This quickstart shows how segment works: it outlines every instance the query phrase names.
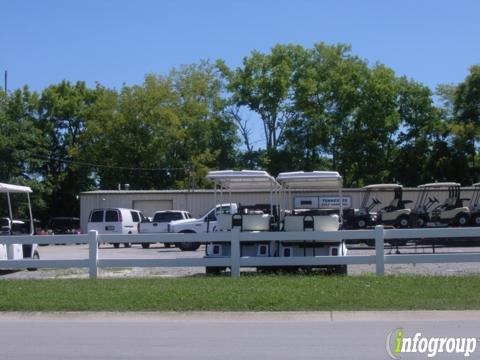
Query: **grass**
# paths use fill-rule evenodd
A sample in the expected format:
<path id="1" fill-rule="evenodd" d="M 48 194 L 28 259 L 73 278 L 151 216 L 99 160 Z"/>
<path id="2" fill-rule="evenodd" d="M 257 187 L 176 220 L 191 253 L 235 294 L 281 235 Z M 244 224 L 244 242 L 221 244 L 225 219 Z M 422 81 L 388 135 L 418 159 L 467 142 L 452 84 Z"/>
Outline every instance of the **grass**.
<path id="1" fill-rule="evenodd" d="M 351 277 L 323 276 L 262 276 L 258 275 L 233 279 L 229 277 L 154 278 L 106 279 L 4 280 L 0 280 L 0 311 L 279 311 L 362 310 L 455 310 L 480 309 L 480 276 L 393 276 L 377 277 L 368 275 Z"/>

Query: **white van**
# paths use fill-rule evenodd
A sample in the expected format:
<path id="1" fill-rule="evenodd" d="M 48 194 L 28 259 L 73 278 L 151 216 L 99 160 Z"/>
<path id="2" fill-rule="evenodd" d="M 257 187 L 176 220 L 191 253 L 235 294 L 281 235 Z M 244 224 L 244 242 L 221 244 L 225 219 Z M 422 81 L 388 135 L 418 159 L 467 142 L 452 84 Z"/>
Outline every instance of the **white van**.
<path id="1" fill-rule="evenodd" d="M 88 231 L 95 230 L 102 234 L 138 234 L 139 225 L 145 218 L 140 210 L 121 208 L 106 208 L 102 209 L 95 209 L 91 211 L 87 227 Z M 120 243 L 113 243 L 114 248 L 119 248 Z M 130 247 L 132 243 L 124 243 L 124 247 Z"/>

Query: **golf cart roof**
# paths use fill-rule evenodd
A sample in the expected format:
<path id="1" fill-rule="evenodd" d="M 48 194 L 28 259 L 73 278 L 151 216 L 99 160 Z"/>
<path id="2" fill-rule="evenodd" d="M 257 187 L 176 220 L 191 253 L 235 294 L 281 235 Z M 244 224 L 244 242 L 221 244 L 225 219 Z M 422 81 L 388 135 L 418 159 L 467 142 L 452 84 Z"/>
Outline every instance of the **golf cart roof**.
<path id="1" fill-rule="evenodd" d="M 437 183 L 430 183 L 417 186 L 420 188 L 439 188 L 456 187 L 460 187 L 461 185 L 460 183 L 450 182 L 441 182 Z"/>
<path id="2" fill-rule="evenodd" d="M 286 188 L 293 189 L 323 189 L 330 188 L 337 189 L 342 188 L 342 178 L 338 172 L 330 171 L 318 171 L 308 172 L 298 171 L 296 172 L 282 172 L 277 177 L 278 182 Z"/>
<path id="3" fill-rule="evenodd" d="M 233 170 L 222 170 L 220 171 L 212 171 L 208 172 L 207 177 L 210 180 L 221 186 L 222 188 L 230 190 L 245 190 L 266 189 L 270 189 L 272 190 L 281 188 L 279 183 L 270 175 L 266 171 L 246 170 L 237 171 Z"/>
<path id="4" fill-rule="evenodd" d="M 3 183 L 0 183 L 0 193 L 32 193 L 32 191 L 30 187 L 24 186 L 15 185 Z"/>
<path id="5" fill-rule="evenodd" d="M 394 189 L 403 188 L 403 186 L 399 184 L 372 184 L 370 185 L 364 186 L 364 189 L 369 190 L 389 190 Z"/>

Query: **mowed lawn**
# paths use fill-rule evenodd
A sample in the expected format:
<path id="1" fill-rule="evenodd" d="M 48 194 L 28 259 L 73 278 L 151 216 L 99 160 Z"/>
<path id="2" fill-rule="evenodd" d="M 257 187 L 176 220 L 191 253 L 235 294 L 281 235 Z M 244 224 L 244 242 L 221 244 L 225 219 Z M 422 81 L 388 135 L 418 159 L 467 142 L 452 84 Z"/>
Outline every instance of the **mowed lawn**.
<path id="1" fill-rule="evenodd" d="M 222 277 L 150 278 L 110 279 L 0 280 L 0 311 L 269 311 L 334 310 L 451 310 L 480 309 L 480 276 L 386 276 L 382 277 L 368 276 L 318 276 L 255 275 L 238 278 Z"/>

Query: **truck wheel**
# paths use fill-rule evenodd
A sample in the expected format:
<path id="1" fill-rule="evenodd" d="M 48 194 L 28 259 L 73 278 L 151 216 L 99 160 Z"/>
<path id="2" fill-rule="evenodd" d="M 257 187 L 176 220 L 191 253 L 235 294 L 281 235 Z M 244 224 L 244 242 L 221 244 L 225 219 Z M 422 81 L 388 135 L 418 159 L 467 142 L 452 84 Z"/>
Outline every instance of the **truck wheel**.
<path id="1" fill-rule="evenodd" d="M 35 251 L 32 258 L 34 260 L 38 260 L 40 259 L 40 255 L 39 255 L 38 251 Z M 27 268 L 28 271 L 35 271 L 38 269 L 36 268 Z"/>
<path id="2" fill-rule="evenodd" d="M 150 247 L 150 243 L 142 243 L 142 245 L 141 245 L 143 249 L 148 249 Z"/>
<path id="3" fill-rule="evenodd" d="M 176 246 L 182 251 L 195 251 L 200 247 L 200 243 L 177 243 Z"/>
<path id="4" fill-rule="evenodd" d="M 200 247 L 200 243 L 193 242 L 189 243 L 183 242 L 182 242 L 174 244 L 182 251 L 195 251 Z M 187 231 L 182 231 L 179 233 L 188 234 L 193 234 L 196 232 L 189 230 L 185 230 Z"/>

